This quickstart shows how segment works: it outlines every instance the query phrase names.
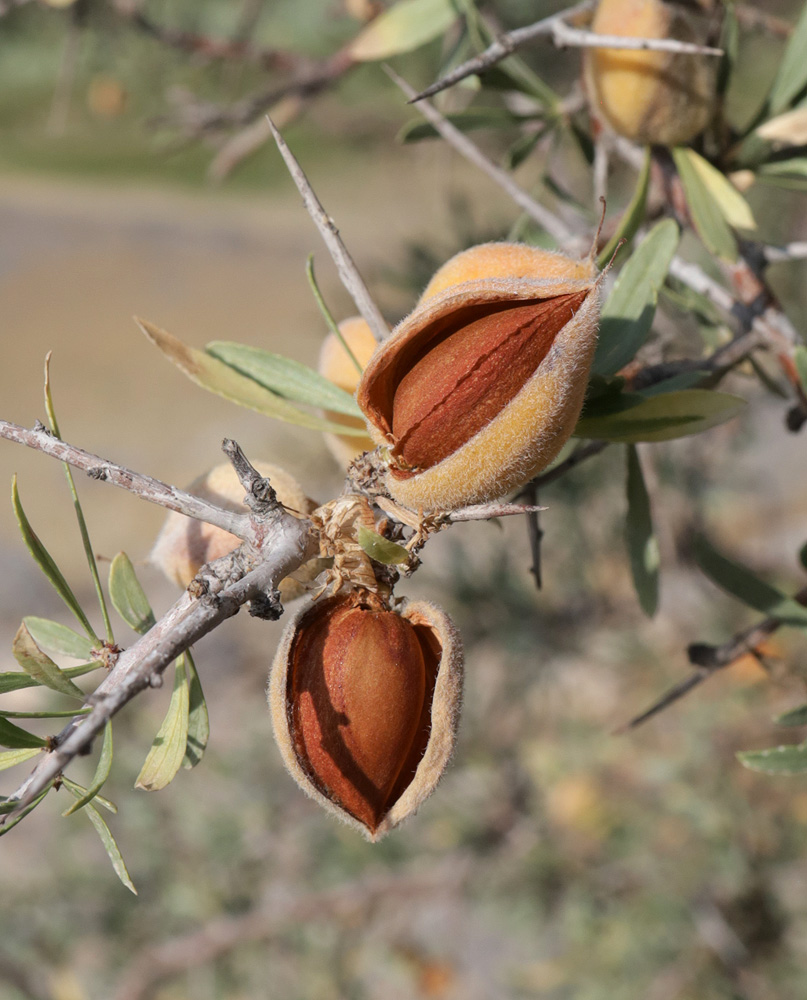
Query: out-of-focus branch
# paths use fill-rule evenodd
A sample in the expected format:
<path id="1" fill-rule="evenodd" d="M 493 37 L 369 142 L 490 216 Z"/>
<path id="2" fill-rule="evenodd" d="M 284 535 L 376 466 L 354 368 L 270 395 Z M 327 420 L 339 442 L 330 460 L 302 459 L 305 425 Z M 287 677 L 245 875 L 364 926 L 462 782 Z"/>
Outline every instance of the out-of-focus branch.
<path id="1" fill-rule="evenodd" d="M 334 262 L 342 282 L 377 340 L 382 340 L 389 335 L 389 327 L 373 299 L 356 265 L 346 247 L 333 220 L 325 211 L 301 167 L 268 115 L 267 122 L 280 152 L 295 183 L 302 196 L 305 207 L 318 229 Z"/>
<path id="2" fill-rule="evenodd" d="M 559 48 L 571 47 L 602 48 L 647 51 L 662 51 L 677 54 L 689 54 L 723 56 L 723 49 L 672 39 L 660 39 L 607 35 L 575 28 L 566 23 L 565 18 L 557 18 L 552 23 L 551 33 L 554 44 Z"/>
<path id="3" fill-rule="evenodd" d="M 737 633 L 724 643 L 717 646 L 703 643 L 692 643 L 687 650 L 689 661 L 697 669 L 689 677 L 675 685 L 649 708 L 618 729 L 619 733 L 638 727 L 680 699 L 719 670 L 729 666 L 745 655 L 759 656 L 758 650 L 760 645 L 784 623 L 780 618 L 771 615 L 752 626 Z M 792 599 L 807 607 L 807 587 L 799 591 Z"/>
<path id="4" fill-rule="evenodd" d="M 250 516 L 227 510 L 152 477 L 140 474 L 56 438 L 42 424 L 31 430 L 0 419 L 0 437 L 45 453 L 87 473 L 90 477 L 122 488 L 140 498 L 193 518 L 213 524 L 243 539 L 250 536 Z"/>

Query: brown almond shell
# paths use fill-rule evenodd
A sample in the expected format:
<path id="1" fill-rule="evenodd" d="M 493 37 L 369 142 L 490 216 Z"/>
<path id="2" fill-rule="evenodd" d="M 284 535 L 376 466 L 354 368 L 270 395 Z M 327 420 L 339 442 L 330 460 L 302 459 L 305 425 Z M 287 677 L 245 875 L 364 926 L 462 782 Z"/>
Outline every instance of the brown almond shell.
<path id="1" fill-rule="evenodd" d="M 321 615 L 328 614 L 351 598 L 338 595 L 309 603 L 298 611 L 285 628 L 272 665 L 268 688 L 268 698 L 275 738 L 288 771 L 304 792 L 331 813 L 373 842 L 378 841 L 418 809 L 421 804 L 435 789 L 453 753 L 462 697 L 463 659 L 461 640 L 455 626 L 443 610 L 428 602 L 405 602 L 398 611 L 414 628 L 423 655 L 426 671 L 426 688 L 422 714 L 414 741 L 391 792 L 387 811 L 373 830 L 349 812 L 324 789 L 299 754 L 293 729 L 294 714 L 289 695 L 293 687 L 291 673 L 294 668 L 294 651 L 299 632 Z"/>
<path id="2" fill-rule="evenodd" d="M 357 400 L 366 417 L 371 435 L 377 444 L 395 448 L 391 417 L 396 387 L 431 342 L 437 342 L 447 329 L 455 329 L 505 305 L 584 295 L 582 302 L 555 336 L 548 352 L 532 375 L 502 410 L 451 454 L 430 467 L 410 472 L 390 469 L 385 483 L 394 500 L 413 509 L 450 509 L 497 498 L 525 482 L 552 461 L 571 434 L 582 408 L 597 337 L 601 295 L 595 264 L 567 259 L 570 277 L 564 277 L 556 260 L 553 278 L 532 276 L 512 278 L 498 275 L 462 282 L 427 296 L 378 349 L 366 369 L 357 391 Z"/>

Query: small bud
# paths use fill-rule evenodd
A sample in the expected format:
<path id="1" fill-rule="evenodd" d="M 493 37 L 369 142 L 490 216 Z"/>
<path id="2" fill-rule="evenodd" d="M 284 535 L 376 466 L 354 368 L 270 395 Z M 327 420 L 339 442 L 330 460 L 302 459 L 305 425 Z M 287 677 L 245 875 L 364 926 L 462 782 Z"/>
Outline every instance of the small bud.
<path id="1" fill-rule="evenodd" d="M 682 54 L 658 51 L 590 48 L 584 51 L 584 79 L 592 114 L 601 118 L 617 133 L 635 142 L 673 146 L 688 143 L 706 127 L 713 115 L 718 61 L 714 56 L 702 54 Z M 701 26 L 703 18 L 698 19 L 675 4 L 654 0 L 600 0 L 591 27 L 595 33 L 654 39 L 674 39 L 705 44 L 706 32 Z"/>
<path id="2" fill-rule="evenodd" d="M 172 511 L 166 519 L 150 555 L 150 561 L 178 586 L 186 588 L 203 565 L 230 553 L 241 544 L 241 540 L 223 529 Z M 235 512 L 247 512 L 243 502 L 245 491 L 231 463 L 223 463 L 197 479 L 187 488 L 187 492 Z M 253 464 L 262 477 L 269 479 L 281 503 L 290 510 L 306 515 L 316 509 L 316 504 L 306 496 L 302 488 L 290 474 L 278 466 L 263 462 L 257 462 Z M 279 589 L 283 600 L 290 600 L 304 593 L 303 582 L 312 580 L 322 568 L 319 560 L 313 560 L 282 582 Z"/>
<path id="3" fill-rule="evenodd" d="M 410 509 L 449 509 L 495 499 L 527 481 L 555 457 L 572 432 L 582 407 L 596 342 L 600 303 L 600 285 L 592 258 L 580 260 L 522 245 L 502 243 L 478 246 L 456 256 L 437 272 L 415 309 L 372 356 L 359 385 L 357 397 L 375 442 L 390 449 L 390 467 L 386 485 L 393 498 Z"/>
<path id="4" fill-rule="evenodd" d="M 336 335 L 330 332 L 323 342 L 319 356 L 318 371 L 352 396 L 355 391 L 361 375 Z M 366 321 L 360 317 L 352 317 L 339 324 L 339 329 L 360 367 L 364 368 L 375 350 L 377 343 Z M 369 437 L 325 433 L 324 438 L 327 447 L 341 467 L 346 467 L 358 455 L 375 447 Z M 353 427 L 363 427 L 363 421 L 327 410 L 324 414 L 330 421 Z"/>
<path id="5" fill-rule="evenodd" d="M 270 675 L 269 698 L 275 736 L 288 770 L 306 793 L 375 842 L 414 811 L 436 786 L 453 751 L 461 695 L 462 653 L 459 637 L 446 613 L 425 602 L 407 604 L 401 613 L 361 600 L 355 594 L 314 601 L 295 616 L 284 632 Z"/>

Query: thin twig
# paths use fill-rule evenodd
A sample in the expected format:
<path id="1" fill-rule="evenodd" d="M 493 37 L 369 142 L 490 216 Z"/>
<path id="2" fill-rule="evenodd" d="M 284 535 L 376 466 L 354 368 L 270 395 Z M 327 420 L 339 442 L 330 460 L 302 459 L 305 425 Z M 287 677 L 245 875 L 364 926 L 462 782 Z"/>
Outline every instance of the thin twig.
<path id="1" fill-rule="evenodd" d="M 389 328 L 383 316 L 373 300 L 352 258 L 344 244 L 333 220 L 325 211 L 301 167 L 268 115 L 266 119 L 278 148 L 296 185 L 302 196 L 306 208 L 319 231 L 333 260 L 343 284 L 353 299 L 359 312 L 368 324 L 376 339 L 380 341 L 389 335 Z"/>
<path id="2" fill-rule="evenodd" d="M 583 0 L 583 2 L 540 20 L 531 25 L 523 27 L 501 35 L 483 52 L 450 72 L 420 93 L 416 93 L 410 99 L 410 104 L 428 98 L 472 75 L 480 74 L 512 54 L 520 47 L 540 36 L 552 34 L 556 23 L 588 12 L 595 6 L 595 0 Z"/>
<path id="3" fill-rule="evenodd" d="M 551 235 L 559 245 L 568 243 L 574 235 L 568 226 L 553 213 L 537 202 L 515 182 L 509 174 L 486 157 L 473 143 L 426 100 L 420 100 L 417 108 L 434 127 L 458 152 L 484 172 L 512 198 L 520 208 Z M 385 67 L 386 72 L 408 98 L 413 99 L 417 96 L 413 88 L 389 67 Z"/>
<path id="4" fill-rule="evenodd" d="M 724 54 L 722 49 L 668 38 L 660 39 L 607 35 L 575 28 L 567 24 L 563 17 L 553 21 L 551 31 L 554 43 L 559 48 L 572 47 L 603 48 L 623 50 L 660 51 L 681 54 L 720 56 Z"/>
<path id="5" fill-rule="evenodd" d="M 537 589 L 542 589 L 542 574 L 541 549 L 544 532 L 541 527 L 538 515 L 540 508 L 535 506 L 535 509 L 527 513 L 526 519 L 527 525 L 528 539 L 532 556 L 532 563 L 530 570 L 534 577 Z M 531 504 L 537 504 L 538 498 L 538 489 L 534 482 L 529 484 L 525 493 Z"/>
<path id="6" fill-rule="evenodd" d="M 616 733 L 622 733 L 639 726 L 679 700 L 718 671 L 733 664 L 743 656 L 750 654 L 758 657 L 758 647 L 783 624 L 782 619 L 770 615 L 754 625 L 739 632 L 719 646 L 702 643 L 691 644 L 687 650 L 689 661 L 697 670 L 690 676 L 672 687 L 646 710 L 618 729 Z M 807 587 L 799 591 L 792 599 L 807 607 Z"/>
<path id="7" fill-rule="evenodd" d="M 601 453 L 608 445 L 609 441 L 594 440 L 579 446 L 564 460 L 534 478 L 521 493 L 520 496 L 525 496 L 527 488 L 532 487 L 539 489 L 555 481 L 583 462 Z"/>
<path id="8" fill-rule="evenodd" d="M 801 261 L 807 259 L 807 241 L 795 241 L 780 247 L 774 246 L 767 246 L 763 247 L 762 252 L 765 258 L 768 263 L 774 263 L 794 261 Z"/>
<path id="9" fill-rule="evenodd" d="M 69 444 L 54 436 L 41 426 L 31 430 L 0 419 L 0 437 L 45 453 L 87 473 L 91 478 L 107 482 L 119 487 L 140 498 L 193 518 L 210 523 L 241 538 L 249 537 L 249 515 L 229 511 L 154 478 L 134 472 L 122 466 Z"/>

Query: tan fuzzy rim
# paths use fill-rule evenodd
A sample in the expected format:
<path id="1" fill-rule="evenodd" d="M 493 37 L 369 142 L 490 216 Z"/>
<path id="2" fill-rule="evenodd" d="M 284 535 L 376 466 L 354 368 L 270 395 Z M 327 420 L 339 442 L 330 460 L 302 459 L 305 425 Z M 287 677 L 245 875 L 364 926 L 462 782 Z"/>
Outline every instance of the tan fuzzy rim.
<path id="1" fill-rule="evenodd" d="M 441 653 L 436 675 L 431 711 L 431 732 L 423 755 L 409 784 L 373 832 L 319 790 L 297 758 L 291 733 L 290 708 L 287 695 L 289 666 L 295 638 L 300 627 L 311 612 L 322 608 L 322 602 L 311 602 L 301 609 L 291 618 L 283 632 L 271 669 L 267 693 L 275 738 L 286 768 L 305 793 L 329 812 L 373 842 L 378 841 L 417 809 L 436 787 L 453 751 L 461 704 L 463 669 L 462 645 L 458 632 L 446 613 L 429 602 L 405 602 L 396 610 L 415 626 L 429 629 L 439 644 Z M 325 599 L 339 603 L 350 598 L 337 597 Z"/>

